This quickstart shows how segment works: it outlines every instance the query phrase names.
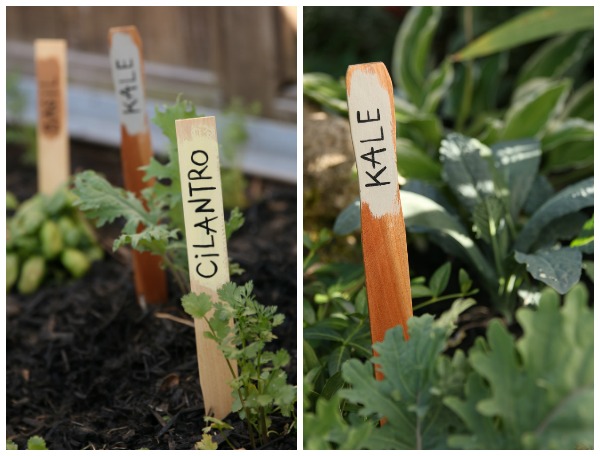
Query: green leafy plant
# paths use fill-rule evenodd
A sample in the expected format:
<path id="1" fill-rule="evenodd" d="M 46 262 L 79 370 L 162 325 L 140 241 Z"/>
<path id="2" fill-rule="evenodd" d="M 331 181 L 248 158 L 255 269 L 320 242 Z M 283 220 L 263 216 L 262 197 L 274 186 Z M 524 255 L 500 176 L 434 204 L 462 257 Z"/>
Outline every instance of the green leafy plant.
<path id="1" fill-rule="evenodd" d="M 304 355 L 304 373 L 311 381 L 311 387 L 307 394 L 313 400 L 317 397 L 329 399 L 344 385 L 340 367 L 349 359 L 367 359 L 372 355 L 366 291 L 364 287 L 364 271 L 362 265 L 342 263 L 336 264 L 322 262 L 319 252 L 332 240 L 330 232 L 323 229 L 314 241 L 306 233 L 304 242 L 308 252 L 305 260 L 304 313 L 303 345 Z M 428 281 L 424 276 L 414 277 L 411 281 L 411 291 L 415 310 L 437 303 L 458 298 L 465 298 L 477 293 L 478 289 L 472 288 L 473 282 L 465 270 L 461 268 L 458 273 L 458 291 L 447 293 L 453 267 L 447 262 L 433 272 Z"/>
<path id="2" fill-rule="evenodd" d="M 593 445 L 593 326 L 586 284 L 580 280 L 582 270 L 593 280 L 593 82 L 590 67 L 593 51 L 593 21 L 590 8 L 529 8 L 510 20 L 488 19 L 501 8 L 465 8 L 411 7 L 398 32 L 390 67 L 395 89 L 398 173 L 410 251 L 430 258 L 427 265 L 413 260 L 411 275 L 427 274 L 411 280 L 414 309 L 425 308 L 441 300 L 459 298 L 443 316 L 421 315 L 409 320 L 410 339 L 405 341 L 400 327 L 389 330 L 383 343 L 369 347 L 365 292 L 359 292 L 365 280 L 360 265 L 360 208 L 358 200 L 340 213 L 331 232 L 305 233 L 304 448 L 313 449 L 583 449 Z M 345 82 L 324 74 L 305 74 L 303 94 L 329 112 L 347 116 Z M 474 303 L 468 299 L 480 290 L 479 303 L 502 313 L 503 320 L 486 321 L 486 337 L 462 339 L 473 315 L 490 312 L 482 307 L 471 309 L 454 332 L 458 314 Z M 382 369 L 384 381 L 375 381 L 373 370 Z M 452 31 L 451 19 L 459 17 L 460 29 Z M 331 248 L 340 249 L 343 263 Z M 325 247 L 328 256 L 318 257 Z"/>
<path id="3" fill-rule="evenodd" d="M 593 253 L 593 235 L 588 229 L 585 244 L 578 245 L 575 241 L 588 217 L 581 210 L 593 206 L 593 178 L 589 178 L 570 186 L 555 194 L 550 184 L 538 172 L 542 152 L 538 141 L 524 140 L 505 142 L 488 147 L 476 140 L 452 133 L 442 143 L 440 154 L 442 160 L 443 178 L 455 198 L 455 206 L 436 192 L 412 192 L 409 185 L 401 192 L 402 203 L 407 229 L 430 233 L 430 239 L 451 254 L 463 259 L 477 273 L 493 304 L 510 319 L 518 303 L 532 304 L 539 300 L 539 285 L 531 281 L 526 269 L 535 280 L 552 287 L 562 295 L 578 282 L 583 266 L 583 253 Z M 345 210 L 336 221 L 335 230 L 341 234 L 350 232 L 360 225 L 359 207 L 355 203 Z"/>
<path id="4" fill-rule="evenodd" d="M 13 200 L 12 208 L 16 211 L 7 219 L 6 276 L 7 293 L 16 285 L 17 291 L 22 294 L 29 294 L 35 292 L 45 280 L 59 282 L 69 277 L 79 278 L 89 270 L 93 262 L 103 258 L 103 252 L 98 243 L 94 233 L 82 215 L 74 206 L 75 196 L 63 186 L 52 195 L 37 194 L 19 205 L 15 197 L 6 199 Z"/>
<path id="5" fill-rule="evenodd" d="M 436 320 L 430 314 L 409 319 L 409 340 L 405 340 L 400 326 L 389 330 L 383 342 L 374 346 L 378 356 L 364 363 L 354 359 L 347 361 L 342 368 L 343 379 L 350 387 L 342 390 L 330 401 L 318 399 L 314 413 L 305 413 L 305 449 L 441 449 L 450 448 L 473 449 L 567 449 L 592 448 L 593 439 L 593 316 L 587 305 L 588 294 L 584 285 L 579 284 L 567 294 L 562 308 L 557 294 L 546 292 L 538 307 L 518 309 L 517 319 L 523 329 L 523 336 L 516 340 L 499 320 L 491 321 L 485 338 L 479 338 L 467 355 L 458 349 L 452 356 L 444 352 L 458 314 L 474 303 L 467 300 L 456 301 L 450 310 Z M 372 377 L 373 369 L 381 369 L 385 378 L 379 382 Z"/>
<path id="6" fill-rule="evenodd" d="M 404 179 L 421 179 L 437 185 L 441 178 L 437 154 L 446 128 L 477 139 L 487 145 L 509 140 L 534 137 L 540 140 L 543 154 L 542 172 L 561 187 L 593 173 L 593 82 L 583 69 L 592 56 L 593 20 L 588 7 L 562 7 L 534 8 L 484 33 L 471 42 L 477 15 L 483 15 L 486 8 L 463 8 L 465 36 L 450 42 L 453 47 L 462 42 L 464 49 L 448 49 L 446 57 L 437 65 L 430 46 L 443 16 L 442 7 L 414 7 L 409 11 L 398 32 L 392 58 L 391 71 L 396 92 L 395 96 L 398 143 L 398 171 Z M 345 83 L 320 72 L 304 75 L 304 95 L 328 110 L 347 116 Z M 525 43 L 548 36 L 552 37 L 533 52 L 523 56 L 516 77 L 508 75 L 510 51 L 516 51 Z"/>
<path id="7" fill-rule="evenodd" d="M 283 314 L 278 314 L 276 306 L 264 306 L 257 302 L 252 294 L 253 284 L 249 282 L 242 286 L 229 282 L 218 290 L 218 299 L 215 303 L 207 294 L 187 294 L 181 299 L 184 310 L 194 318 L 204 319 L 208 323 L 209 329 L 204 336 L 215 341 L 223 353 L 234 377 L 231 384 L 234 400 L 233 411 L 238 413 L 242 419 L 246 421 L 253 448 L 259 443 L 264 445 L 270 438 L 271 419 L 276 413 L 288 417 L 293 413 L 296 399 L 296 387 L 287 383 L 287 375 L 283 368 L 290 363 L 290 355 L 284 348 L 274 352 L 267 350 L 268 343 L 274 340 L 273 328 L 281 324 L 284 319 Z M 230 360 L 236 360 L 240 372 L 234 372 Z M 229 321 L 234 321 L 231 327 Z"/>
<path id="8" fill-rule="evenodd" d="M 141 252 L 148 252 L 161 257 L 164 265 L 170 272 L 183 293 L 189 291 L 187 252 L 183 238 L 185 234 L 175 128 L 175 120 L 198 117 L 192 104 L 178 98 L 175 104 L 161 111 L 157 109 L 154 121 L 162 130 L 169 140 L 168 159 L 164 164 L 153 157 L 145 170 L 145 180 L 155 179 L 154 185 L 143 190 L 141 199 L 131 192 L 114 186 L 96 172 L 88 170 L 77 174 L 74 180 L 74 192 L 78 197 L 77 206 L 100 227 L 119 218 L 125 218 L 125 223 L 121 235 L 114 241 L 113 250 L 127 245 Z M 226 228 L 227 237 L 243 225 L 243 215 L 237 208 L 231 211 Z M 238 265 L 231 264 L 231 272 L 241 272 Z M 143 228 L 138 231 L 138 225 Z"/>

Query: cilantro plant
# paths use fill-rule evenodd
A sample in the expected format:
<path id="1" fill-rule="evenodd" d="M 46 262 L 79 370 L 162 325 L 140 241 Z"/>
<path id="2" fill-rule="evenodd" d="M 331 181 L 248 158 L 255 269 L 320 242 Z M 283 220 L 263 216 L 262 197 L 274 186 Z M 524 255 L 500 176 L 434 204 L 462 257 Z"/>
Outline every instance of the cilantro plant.
<path id="1" fill-rule="evenodd" d="M 585 449 L 593 446 L 593 314 L 587 306 L 588 294 L 584 284 L 579 284 L 566 295 L 561 308 L 559 296 L 551 292 L 544 295 L 537 308 L 522 308 L 517 311 L 517 319 L 523 329 L 524 335 L 517 340 L 498 319 L 490 323 L 485 338 L 479 338 L 467 355 L 459 349 L 451 355 L 444 352 L 458 315 L 474 303 L 469 300 L 458 300 L 448 312 L 436 319 L 428 314 L 409 319 L 409 340 L 405 340 L 401 326 L 389 330 L 383 342 L 373 346 L 379 356 L 366 362 L 352 359 L 344 363 L 341 376 L 349 387 L 341 390 L 329 400 L 318 398 L 313 411 L 304 412 L 305 449 Z M 374 380 L 373 369 L 381 369 L 385 378 L 381 381 Z M 310 380 L 305 380 L 305 391 L 310 388 Z"/>
<path id="2" fill-rule="evenodd" d="M 195 318 L 205 319 L 210 329 L 204 335 L 215 341 L 224 355 L 234 377 L 231 384 L 234 398 L 233 410 L 246 422 L 253 448 L 268 442 L 270 438 L 272 417 L 276 414 L 288 417 L 292 415 L 296 398 L 296 387 L 287 383 L 287 375 L 283 368 L 290 363 L 290 355 L 284 348 L 274 352 L 268 350 L 268 344 L 276 338 L 271 330 L 283 322 L 284 316 L 278 313 L 276 306 L 265 306 L 257 302 L 252 294 L 253 284 L 249 282 L 242 286 L 229 282 L 218 290 L 218 300 L 214 303 L 207 294 L 188 294 L 182 298 L 182 304 L 186 312 Z M 230 360 L 237 360 L 239 372 L 234 372 Z M 233 327 L 228 323 L 233 320 Z M 208 439 L 204 438 L 206 444 Z"/>
<path id="3" fill-rule="evenodd" d="M 74 192 L 79 198 L 76 204 L 89 218 L 94 219 L 98 227 L 122 217 L 126 220 L 122 233 L 113 243 L 114 250 L 128 245 L 139 251 L 152 253 L 161 257 L 164 265 L 170 272 L 183 293 L 189 292 L 189 281 L 186 244 L 183 239 L 185 229 L 183 217 L 175 125 L 175 120 L 198 117 L 195 108 L 191 103 L 178 98 L 174 105 L 165 107 L 164 111 L 157 110 L 153 121 L 158 125 L 169 140 L 168 158 L 164 164 L 153 157 L 149 165 L 145 167 L 145 180 L 155 180 L 153 185 L 143 190 L 141 199 L 131 192 L 112 185 L 103 177 L 93 171 L 85 171 L 76 175 Z M 243 214 L 237 209 L 233 209 L 226 225 L 226 232 L 228 237 L 243 225 Z M 238 266 L 232 263 L 231 268 L 232 272 L 242 271 Z M 138 232 L 138 225 L 143 228 Z"/>

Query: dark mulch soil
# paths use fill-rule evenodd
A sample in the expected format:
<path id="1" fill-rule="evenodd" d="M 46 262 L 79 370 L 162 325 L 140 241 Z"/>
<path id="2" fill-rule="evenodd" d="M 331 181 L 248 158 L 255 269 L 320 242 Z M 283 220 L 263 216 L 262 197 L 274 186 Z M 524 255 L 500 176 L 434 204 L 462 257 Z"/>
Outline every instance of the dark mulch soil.
<path id="1" fill-rule="evenodd" d="M 22 449 L 31 435 L 41 435 L 51 449 L 189 449 L 202 437 L 204 410 L 199 387 L 193 328 L 158 316 L 157 311 L 188 320 L 179 303 L 178 291 L 172 285 L 170 302 L 162 308 L 143 310 L 137 305 L 127 253 L 108 253 L 104 261 L 96 263 L 85 278 L 64 284 L 48 285 L 30 297 L 7 295 L 7 439 L 13 439 Z M 229 256 L 247 271 L 235 280 L 241 283 L 252 278 L 259 303 L 277 306 L 287 319 L 278 330 L 277 346 L 286 348 L 293 357 L 288 372 L 289 382 L 296 382 L 296 189 L 291 186 L 252 178 L 248 192 L 254 203 L 245 211 L 246 223 L 229 244 Z M 118 184 L 120 167 L 117 151 L 77 144 L 72 147 L 73 169 L 95 168 L 103 172 Z M 35 188 L 35 170 L 20 165 L 21 150 L 9 148 L 7 155 L 7 188 L 22 199 L 31 195 Z M 296 432 L 291 419 L 274 419 L 273 428 L 278 432 L 264 449 L 296 449 Z M 227 439 L 237 448 L 250 448 L 248 433 L 239 419 L 232 414 L 225 420 L 234 426 Z M 114 227 L 102 232 L 104 243 L 110 245 Z"/>

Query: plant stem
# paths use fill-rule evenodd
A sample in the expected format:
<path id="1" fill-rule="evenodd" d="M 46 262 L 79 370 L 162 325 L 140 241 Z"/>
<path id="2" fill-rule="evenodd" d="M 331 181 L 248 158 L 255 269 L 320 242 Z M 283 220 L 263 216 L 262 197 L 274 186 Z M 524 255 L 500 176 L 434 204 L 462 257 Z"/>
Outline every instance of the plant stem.
<path id="1" fill-rule="evenodd" d="M 171 259 L 169 254 L 167 252 L 163 257 L 165 264 L 175 279 L 183 294 L 188 291 L 188 287 L 179 272 L 179 268 L 175 265 Z"/>
<path id="2" fill-rule="evenodd" d="M 248 429 L 252 447 L 256 449 L 256 444 L 250 421 L 248 410 L 245 403 L 244 399 L 239 388 L 236 390 L 246 417 L 246 422 Z M 237 376 L 229 359 L 225 357 L 225 360 L 233 378 L 236 378 Z M 217 336 L 208 318 L 206 316 L 202 318 L 207 324 L 212 335 L 216 338 Z"/>
<path id="3" fill-rule="evenodd" d="M 471 296 L 479 292 L 478 288 L 466 293 L 456 293 L 435 298 L 432 298 L 424 302 L 417 305 L 413 306 L 413 310 L 417 310 L 432 304 L 445 300 L 449 299 L 462 298 L 466 297 Z"/>

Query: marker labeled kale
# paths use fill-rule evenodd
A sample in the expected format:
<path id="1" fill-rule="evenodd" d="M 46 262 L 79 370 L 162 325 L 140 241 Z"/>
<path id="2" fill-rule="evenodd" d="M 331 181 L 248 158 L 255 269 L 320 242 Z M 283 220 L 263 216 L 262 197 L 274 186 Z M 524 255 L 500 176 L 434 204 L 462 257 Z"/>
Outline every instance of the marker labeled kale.
<path id="1" fill-rule="evenodd" d="M 348 98 L 349 112 L 352 127 L 351 131 L 353 143 L 357 159 L 357 167 L 362 200 L 368 203 L 375 215 L 388 213 L 396 199 L 397 185 L 397 176 L 395 158 L 395 122 L 390 107 L 390 99 L 387 91 L 383 89 L 379 77 L 376 73 L 364 72 L 354 72 L 350 81 L 349 92 L 353 86 L 362 88 L 359 92 Z"/>
<path id="2" fill-rule="evenodd" d="M 407 322 L 412 314 L 411 294 L 405 228 L 402 212 L 396 167 L 396 134 L 395 111 L 392 84 L 385 67 L 381 62 L 350 66 L 346 77 L 350 126 L 360 185 L 362 242 L 372 342 L 382 342 L 387 330 L 396 325 L 402 325 L 408 338 Z M 382 379 L 384 374 L 377 370 L 376 377 Z"/>
<path id="3" fill-rule="evenodd" d="M 145 130 L 145 119 L 144 92 L 140 51 L 131 34 L 125 31 L 121 32 L 114 32 L 111 37 L 110 58 L 114 86 L 119 106 L 119 111 L 121 122 L 125 127 L 129 135 L 135 135 Z"/>

